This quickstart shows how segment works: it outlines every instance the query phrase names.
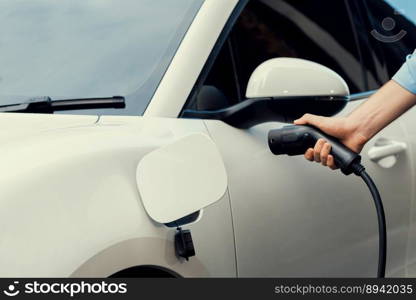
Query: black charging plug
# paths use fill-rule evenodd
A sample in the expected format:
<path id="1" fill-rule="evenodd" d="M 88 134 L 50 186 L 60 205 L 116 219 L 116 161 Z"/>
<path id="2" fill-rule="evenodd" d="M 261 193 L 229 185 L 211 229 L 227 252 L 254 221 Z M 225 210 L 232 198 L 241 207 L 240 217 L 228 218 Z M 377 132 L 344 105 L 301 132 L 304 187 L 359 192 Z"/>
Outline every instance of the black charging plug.
<path id="1" fill-rule="evenodd" d="M 313 148 L 317 141 L 322 138 L 332 145 L 330 152 L 333 156 L 336 164 L 346 176 L 353 173 L 361 177 L 368 187 L 373 197 L 377 212 L 379 231 L 379 256 L 377 277 L 381 278 L 385 276 L 387 244 L 386 223 L 383 205 L 380 195 L 376 186 L 371 178 L 366 172 L 364 166 L 361 165 L 361 156 L 345 146 L 337 139 L 324 133 L 315 127 L 304 125 L 289 125 L 279 129 L 271 130 L 268 135 L 268 142 L 271 152 L 276 155 L 280 155 L 285 154 L 291 156 L 304 154 L 308 148 Z"/>

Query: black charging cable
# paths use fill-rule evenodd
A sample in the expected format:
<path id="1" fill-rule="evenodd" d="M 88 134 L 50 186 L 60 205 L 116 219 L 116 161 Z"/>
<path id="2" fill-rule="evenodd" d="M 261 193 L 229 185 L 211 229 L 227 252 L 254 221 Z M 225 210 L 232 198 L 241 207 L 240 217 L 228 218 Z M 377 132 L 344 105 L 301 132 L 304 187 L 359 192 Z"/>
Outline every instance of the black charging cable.
<path id="1" fill-rule="evenodd" d="M 386 221 L 385 216 L 384 209 L 380 194 L 374 182 L 365 170 L 364 166 L 360 164 L 354 164 L 352 167 L 356 175 L 361 177 L 366 184 L 372 195 L 377 212 L 378 223 L 379 239 L 379 248 L 378 267 L 377 278 L 384 278 L 385 276 L 387 245 Z"/>

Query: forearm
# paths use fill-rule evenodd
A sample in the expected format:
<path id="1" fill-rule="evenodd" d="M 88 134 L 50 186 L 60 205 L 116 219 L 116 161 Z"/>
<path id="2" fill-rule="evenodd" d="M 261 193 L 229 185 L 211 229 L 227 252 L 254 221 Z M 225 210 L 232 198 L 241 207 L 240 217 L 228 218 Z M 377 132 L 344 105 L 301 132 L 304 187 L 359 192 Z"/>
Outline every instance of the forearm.
<path id="1" fill-rule="evenodd" d="M 376 93 L 354 111 L 347 117 L 349 124 L 354 124 L 354 131 L 367 141 L 377 134 L 378 132 L 404 113 L 414 105 L 416 104 L 416 95 L 410 92 L 392 80 L 386 84 Z"/>

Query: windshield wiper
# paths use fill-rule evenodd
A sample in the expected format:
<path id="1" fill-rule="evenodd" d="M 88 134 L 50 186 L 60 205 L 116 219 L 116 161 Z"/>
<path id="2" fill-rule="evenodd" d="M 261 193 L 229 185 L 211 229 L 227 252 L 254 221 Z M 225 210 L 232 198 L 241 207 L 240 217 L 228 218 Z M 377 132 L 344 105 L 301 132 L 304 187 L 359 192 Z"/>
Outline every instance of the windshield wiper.
<path id="1" fill-rule="evenodd" d="M 42 97 L 30 98 L 27 102 L 18 104 L 0 105 L 0 112 L 34 113 L 52 113 L 56 111 L 74 110 L 97 109 L 113 108 L 118 109 L 125 108 L 125 98 L 121 96 L 112 96 L 114 97 L 102 98 L 87 98 L 75 99 L 53 100 L 49 97 Z"/>

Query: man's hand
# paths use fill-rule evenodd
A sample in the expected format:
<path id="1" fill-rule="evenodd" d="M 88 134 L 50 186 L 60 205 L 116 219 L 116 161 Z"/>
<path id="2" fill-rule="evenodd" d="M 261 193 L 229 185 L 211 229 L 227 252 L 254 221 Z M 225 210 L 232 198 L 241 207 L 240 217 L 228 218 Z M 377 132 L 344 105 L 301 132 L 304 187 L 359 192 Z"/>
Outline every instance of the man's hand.
<path id="1" fill-rule="evenodd" d="M 360 153 L 366 142 L 376 135 L 382 129 L 400 116 L 405 112 L 416 104 L 416 95 L 404 88 L 399 84 L 392 80 L 387 83 L 373 95 L 345 118 L 335 117 L 331 118 L 307 114 L 293 123 L 299 125 L 311 125 L 318 128 L 327 134 L 336 137 L 346 146 L 357 153 Z M 333 156 L 329 154 L 331 147 L 325 140 L 318 140 L 314 147 L 307 150 L 305 154 L 307 160 L 319 162 L 333 169 L 338 168 L 335 164 Z"/>
<path id="2" fill-rule="evenodd" d="M 293 122 L 297 125 L 311 125 L 318 128 L 325 133 L 339 139 L 345 146 L 358 153 L 361 151 L 367 141 L 367 138 L 360 134 L 355 126 L 347 118 L 333 117 L 332 118 L 313 115 L 311 114 L 306 114 L 301 118 Z M 334 170 L 338 168 L 335 164 L 333 156 L 329 154 L 331 150 L 331 145 L 323 139 L 319 139 L 313 148 L 309 148 L 304 155 L 307 160 L 317 162 Z"/>

